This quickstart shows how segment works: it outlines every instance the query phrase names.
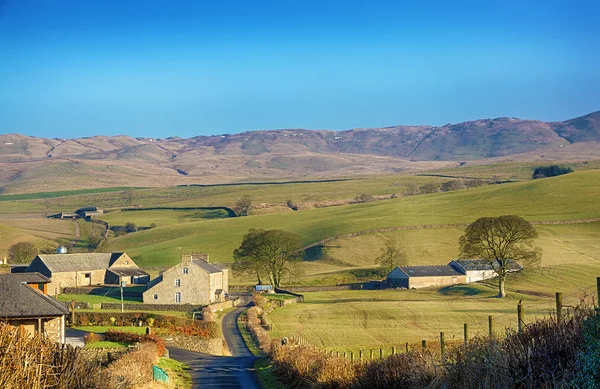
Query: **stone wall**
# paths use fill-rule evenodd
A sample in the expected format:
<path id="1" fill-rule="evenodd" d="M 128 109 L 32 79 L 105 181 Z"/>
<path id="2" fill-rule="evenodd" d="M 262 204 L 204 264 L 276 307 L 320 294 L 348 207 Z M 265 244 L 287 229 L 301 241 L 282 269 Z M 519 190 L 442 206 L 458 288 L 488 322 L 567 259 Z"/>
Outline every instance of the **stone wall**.
<path id="1" fill-rule="evenodd" d="M 210 311 L 215 312 L 234 307 L 240 304 L 241 300 L 240 298 L 236 298 L 232 300 L 223 301 L 225 302 L 210 304 L 208 307 L 212 310 Z"/>
<path id="2" fill-rule="evenodd" d="M 124 309 L 134 311 L 167 311 L 190 312 L 197 311 L 201 310 L 204 305 L 180 304 L 124 304 Z M 121 303 L 101 303 L 101 309 L 117 310 L 121 309 Z"/>
<path id="3" fill-rule="evenodd" d="M 167 347 L 172 346 L 192 351 L 215 355 L 223 356 L 223 341 L 221 338 L 209 339 L 202 339 L 196 336 L 186 335 L 171 335 L 165 339 Z"/>
<path id="4" fill-rule="evenodd" d="M 348 284 L 350 285 L 326 286 L 286 286 L 284 291 L 281 293 L 290 293 L 290 294 L 294 293 L 315 292 L 335 291 L 356 290 L 361 290 L 364 284 Z"/>
<path id="5" fill-rule="evenodd" d="M 81 349 L 81 356 L 87 360 L 95 361 L 99 362 L 102 366 L 106 366 L 115 361 L 128 352 L 130 350 L 127 348 L 91 348 L 87 349 Z"/>
<path id="6" fill-rule="evenodd" d="M 52 319 L 48 320 L 43 323 L 43 332 L 51 341 L 63 343 L 65 339 L 64 338 L 64 316 L 60 316 Z"/>

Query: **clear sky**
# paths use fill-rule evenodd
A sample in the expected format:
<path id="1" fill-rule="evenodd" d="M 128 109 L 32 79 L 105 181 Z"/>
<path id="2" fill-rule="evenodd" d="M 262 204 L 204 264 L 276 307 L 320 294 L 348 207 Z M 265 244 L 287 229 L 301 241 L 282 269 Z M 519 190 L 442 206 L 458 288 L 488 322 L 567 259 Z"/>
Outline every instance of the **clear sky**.
<path id="1" fill-rule="evenodd" d="M 562 120 L 600 110 L 600 2 L 575 0 L 465 1 L 437 0 L 424 1 L 199 0 L 191 1 L 63 0 L 0 0 L 0 133 L 18 133 L 46 137 L 72 137 L 123 134 L 139 137 L 191 136 L 280 128 L 340 129 L 408 124 L 440 125 L 481 118 L 504 116 L 546 120 Z"/>

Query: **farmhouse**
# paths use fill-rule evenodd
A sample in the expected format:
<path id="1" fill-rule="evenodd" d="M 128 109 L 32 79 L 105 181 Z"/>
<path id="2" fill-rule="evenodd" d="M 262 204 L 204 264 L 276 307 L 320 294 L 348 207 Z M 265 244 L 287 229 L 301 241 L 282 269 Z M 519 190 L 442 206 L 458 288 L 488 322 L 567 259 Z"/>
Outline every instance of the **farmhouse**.
<path id="1" fill-rule="evenodd" d="M 184 255 L 179 264 L 165 271 L 157 278 L 149 283 L 148 288 L 143 294 L 143 302 L 149 304 L 184 304 L 205 305 L 226 300 L 224 295 L 228 293 L 228 269 L 223 265 L 209 263 L 209 257 L 205 254 L 198 254 L 194 255 Z"/>
<path id="2" fill-rule="evenodd" d="M 119 252 L 115 253 L 86 253 L 64 254 L 39 254 L 27 268 L 25 272 L 39 272 L 50 279 L 52 288 L 51 293 L 60 293 L 62 288 L 105 284 L 118 285 L 122 282 L 126 284 L 146 284 L 149 280 L 149 274 L 141 270 L 126 253 Z"/>
<path id="3" fill-rule="evenodd" d="M 47 295 L 47 284 L 51 281 L 46 277 L 38 273 L 20 273 L 16 274 L 0 274 L 0 281 L 0 321 L 15 326 L 21 326 L 32 335 L 36 333 L 41 333 L 56 342 L 64 343 L 65 337 L 65 316 L 70 312 L 65 306 Z"/>
<path id="4" fill-rule="evenodd" d="M 388 284 L 393 287 L 409 288 L 422 288 L 436 286 L 448 286 L 457 284 L 466 283 L 466 276 L 457 271 L 449 265 L 437 265 L 435 266 L 409 266 L 397 267 L 388 274 L 387 279 Z"/>

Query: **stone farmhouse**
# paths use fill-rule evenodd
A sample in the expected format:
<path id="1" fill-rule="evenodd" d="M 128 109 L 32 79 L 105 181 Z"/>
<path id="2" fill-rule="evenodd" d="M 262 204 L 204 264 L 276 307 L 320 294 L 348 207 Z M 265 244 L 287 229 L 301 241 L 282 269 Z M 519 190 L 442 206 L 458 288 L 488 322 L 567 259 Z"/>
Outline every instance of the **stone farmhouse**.
<path id="1" fill-rule="evenodd" d="M 206 305 L 224 301 L 228 290 L 228 270 L 223 264 L 210 264 L 208 254 L 195 254 L 193 255 L 184 255 L 180 263 L 164 272 L 148 284 L 148 288 L 143 294 L 143 302 L 147 304 L 181 304 Z"/>
<path id="2" fill-rule="evenodd" d="M 489 261 L 483 260 L 470 260 L 458 259 L 452 261 L 447 265 L 423 266 L 407 266 L 397 267 L 387 275 L 387 282 L 390 287 L 410 288 L 440 287 L 475 282 L 496 277 L 496 273 L 493 266 Z M 521 265 L 515 262 L 510 262 L 508 266 L 508 272 L 515 272 L 524 269 Z"/>
<path id="3" fill-rule="evenodd" d="M 85 253 L 63 254 L 41 254 L 35 257 L 31 264 L 26 268 L 25 272 L 39 272 L 50 279 L 51 294 L 60 294 L 63 287 L 76 287 L 96 285 L 119 285 L 124 281 L 126 285 L 137 284 L 147 284 L 149 280 L 149 274 L 140 269 L 126 253 L 118 252 L 114 253 Z"/>
<path id="4" fill-rule="evenodd" d="M 47 286 L 50 280 L 42 274 L 35 273 L 0 274 L 0 318 L 0 322 L 5 322 L 13 326 L 21 326 L 32 335 L 36 333 L 41 333 L 53 341 L 63 343 L 65 339 L 65 317 L 69 312 L 68 308 L 51 297 L 47 295 Z"/>

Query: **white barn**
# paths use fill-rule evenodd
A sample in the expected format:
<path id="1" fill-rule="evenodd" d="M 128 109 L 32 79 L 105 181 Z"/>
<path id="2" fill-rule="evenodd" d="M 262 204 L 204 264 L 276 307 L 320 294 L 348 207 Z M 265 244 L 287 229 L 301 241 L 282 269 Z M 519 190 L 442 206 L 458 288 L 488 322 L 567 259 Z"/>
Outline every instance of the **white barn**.
<path id="1" fill-rule="evenodd" d="M 466 276 L 466 283 L 476 282 L 496 277 L 497 275 L 491 262 L 483 259 L 477 260 L 461 259 L 457 259 L 450 262 L 449 266 Z M 524 269 L 521 265 L 511 260 L 508 266 L 508 272 L 516 272 Z"/>

